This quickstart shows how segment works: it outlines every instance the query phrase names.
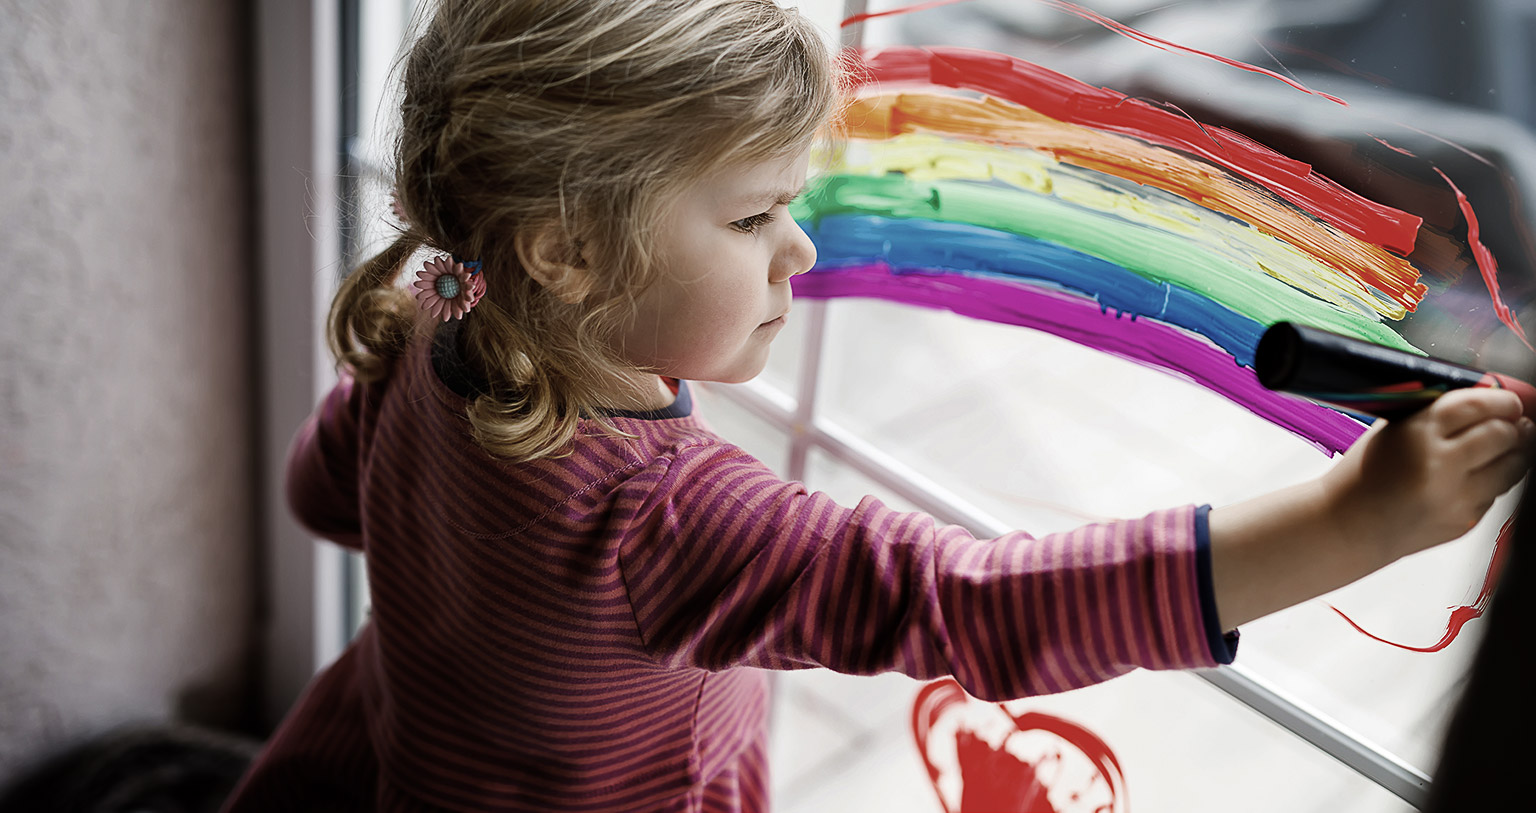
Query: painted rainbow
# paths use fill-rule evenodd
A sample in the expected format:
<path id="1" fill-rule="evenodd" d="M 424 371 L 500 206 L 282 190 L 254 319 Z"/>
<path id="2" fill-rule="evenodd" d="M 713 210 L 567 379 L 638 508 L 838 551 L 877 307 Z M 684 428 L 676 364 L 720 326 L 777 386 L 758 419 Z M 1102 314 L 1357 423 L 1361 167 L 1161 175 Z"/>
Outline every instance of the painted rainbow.
<path id="1" fill-rule="evenodd" d="M 1235 133 L 1002 54 L 965 49 L 896 47 L 867 53 L 859 73 L 862 84 L 846 115 L 847 149 L 791 208 L 819 249 L 815 270 L 794 280 L 797 297 L 868 297 L 954 311 L 967 316 L 1034 328 L 1194 381 L 1333 454 L 1348 447 L 1365 427 L 1350 415 L 1268 391 L 1260 385 L 1251 367 L 1259 336 L 1274 321 L 1291 321 L 1418 353 L 1390 324 L 1418 308 L 1428 290 L 1405 255 L 1413 251 L 1420 218 L 1359 197 L 1300 163 Z"/>

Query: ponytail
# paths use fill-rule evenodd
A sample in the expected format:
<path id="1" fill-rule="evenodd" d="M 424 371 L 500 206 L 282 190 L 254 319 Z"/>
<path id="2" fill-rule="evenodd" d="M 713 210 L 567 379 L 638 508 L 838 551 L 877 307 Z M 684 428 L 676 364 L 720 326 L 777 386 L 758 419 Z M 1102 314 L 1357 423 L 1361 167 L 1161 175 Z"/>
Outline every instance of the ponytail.
<path id="1" fill-rule="evenodd" d="M 328 319 L 327 333 L 330 350 L 339 363 L 351 369 L 359 382 L 371 382 L 386 376 L 394 360 L 403 353 L 413 328 L 415 303 L 408 293 L 393 284 L 401 268 L 420 246 L 420 241 L 408 232 L 395 240 L 391 245 L 355 269 L 342 283 L 333 301 Z"/>
<path id="2" fill-rule="evenodd" d="M 467 413 L 476 442 L 496 455 L 517 461 L 568 455 L 585 408 L 606 403 L 602 383 L 612 380 L 592 370 L 593 359 L 605 359 L 611 351 L 602 335 L 591 335 L 586 319 L 569 310 L 549 312 L 526 311 L 513 318 L 488 298 L 465 325 L 463 336 L 465 354 L 480 366 L 491 390 L 472 401 Z M 627 436 L 600 414 L 586 414 L 612 435 Z M 538 341 L 537 336 L 570 336 L 572 347 L 560 342 Z"/>

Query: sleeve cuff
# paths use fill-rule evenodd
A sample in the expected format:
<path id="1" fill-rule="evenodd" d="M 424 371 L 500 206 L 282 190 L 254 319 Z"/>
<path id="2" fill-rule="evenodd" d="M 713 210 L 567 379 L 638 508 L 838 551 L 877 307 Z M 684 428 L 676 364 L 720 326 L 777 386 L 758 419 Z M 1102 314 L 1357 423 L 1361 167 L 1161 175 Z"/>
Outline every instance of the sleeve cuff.
<path id="1" fill-rule="evenodd" d="M 1220 664 L 1231 664 L 1235 658 L 1240 633 L 1235 630 L 1224 632 L 1221 628 L 1215 600 L 1208 522 L 1209 504 L 1196 507 L 1194 521 L 1197 575 L 1201 609 L 1208 646 L 1213 660 Z"/>

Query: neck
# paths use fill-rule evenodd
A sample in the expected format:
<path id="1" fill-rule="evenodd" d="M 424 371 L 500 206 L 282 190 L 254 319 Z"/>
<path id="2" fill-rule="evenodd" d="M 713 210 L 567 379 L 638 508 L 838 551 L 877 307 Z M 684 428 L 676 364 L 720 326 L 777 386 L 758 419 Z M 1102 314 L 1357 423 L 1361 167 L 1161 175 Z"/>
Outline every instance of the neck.
<path id="1" fill-rule="evenodd" d="M 613 407 L 628 411 L 652 411 L 665 408 L 673 403 L 676 396 L 658 374 L 636 372 L 625 377 L 616 391 Z"/>

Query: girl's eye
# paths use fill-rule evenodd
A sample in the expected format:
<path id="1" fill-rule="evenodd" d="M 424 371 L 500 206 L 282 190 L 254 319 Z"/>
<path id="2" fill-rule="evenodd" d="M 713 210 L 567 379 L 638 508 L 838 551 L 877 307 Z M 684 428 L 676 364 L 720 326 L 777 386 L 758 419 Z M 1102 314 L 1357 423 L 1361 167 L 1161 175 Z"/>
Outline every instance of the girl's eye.
<path id="1" fill-rule="evenodd" d="M 755 234 L 759 229 L 773 220 L 773 214 L 770 212 L 763 212 L 732 222 L 731 226 L 739 231 L 749 234 Z"/>

